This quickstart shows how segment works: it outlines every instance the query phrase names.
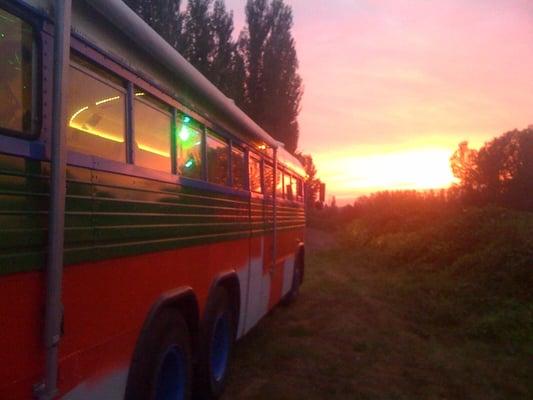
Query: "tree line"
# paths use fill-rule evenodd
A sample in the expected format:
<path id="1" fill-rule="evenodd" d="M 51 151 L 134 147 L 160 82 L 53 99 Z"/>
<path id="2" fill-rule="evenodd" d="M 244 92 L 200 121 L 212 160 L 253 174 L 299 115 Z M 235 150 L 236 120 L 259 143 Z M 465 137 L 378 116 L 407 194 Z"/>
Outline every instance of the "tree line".
<path id="1" fill-rule="evenodd" d="M 246 23 L 239 35 L 234 36 L 234 24 L 232 11 L 227 10 L 224 0 L 188 0 L 183 8 L 181 0 L 124 0 L 128 5 L 171 45 L 237 105 L 277 140 L 285 144 L 287 150 L 293 153 L 297 150 L 299 132 L 298 117 L 303 89 L 302 80 L 298 72 L 298 58 L 292 33 L 293 21 L 292 8 L 282 0 L 248 0 L 245 7 Z"/>
<path id="2" fill-rule="evenodd" d="M 450 188 L 437 190 L 419 191 L 412 190 L 382 191 L 359 197 L 352 204 L 339 208 L 332 204 L 326 206 L 324 210 L 311 218 L 315 225 L 323 224 L 325 229 L 329 224 L 340 226 L 355 219 L 364 219 L 376 230 L 408 230 L 410 225 L 416 226 L 448 216 L 471 207 L 482 208 L 486 206 L 492 206 L 523 211 L 533 212 L 533 125 L 526 129 L 509 131 L 498 136 L 487 142 L 477 150 L 469 147 L 466 141 L 460 143 L 450 159 L 450 167 L 457 180 Z"/>

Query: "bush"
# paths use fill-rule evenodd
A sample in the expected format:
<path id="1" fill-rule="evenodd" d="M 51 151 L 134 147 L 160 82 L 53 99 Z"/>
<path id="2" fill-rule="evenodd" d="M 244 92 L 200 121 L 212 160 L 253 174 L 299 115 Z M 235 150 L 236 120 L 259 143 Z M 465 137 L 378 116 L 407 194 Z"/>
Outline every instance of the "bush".
<path id="1" fill-rule="evenodd" d="M 344 247 L 372 249 L 388 260 L 386 264 L 390 274 L 397 274 L 387 282 L 394 292 L 409 300 L 410 306 L 409 317 L 437 328 L 457 327 L 457 334 L 499 343 L 510 349 L 529 345 L 527 351 L 532 351 L 529 341 L 533 335 L 533 299 L 531 289 L 533 285 L 533 213 L 513 211 L 495 207 L 434 210 L 422 207 L 416 207 L 407 212 L 384 209 L 380 215 L 361 215 L 345 226 L 343 233 Z"/>

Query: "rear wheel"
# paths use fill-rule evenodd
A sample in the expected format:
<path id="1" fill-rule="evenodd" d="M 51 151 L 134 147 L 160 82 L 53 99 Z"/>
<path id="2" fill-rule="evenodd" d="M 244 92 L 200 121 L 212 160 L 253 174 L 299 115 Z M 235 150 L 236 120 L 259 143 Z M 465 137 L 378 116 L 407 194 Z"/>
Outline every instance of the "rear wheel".
<path id="1" fill-rule="evenodd" d="M 197 387 L 200 397 L 206 399 L 216 399 L 222 394 L 226 384 L 229 364 L 234 342 L 235 334 L 235 324 L 232 309 L 227 291 L 223 287 L 218 287 L 215 291 L 206 310 L 206 316 L 204 322 L 200 357 L 197 370 Z"/>
<path id="2" fill-rule="evenodd" d="M 148 331 L 144 332 L 139 342 L 131 365 L 125 397 L 126 400 L 189 400 L 191 396 L 192 364 L 190 339 L 186 322 L 178 312 L 170 308 L 161 311 L 155 318 Z"/>
<path id="3" fill-rule="evenodd" d="M 175 345 L 171 345 L 167 349 L 162 358 L 157 373 L 155 392 L 155 400 L 185 400 L 187 391 L 187 366 L 186 357 L 182 349 Z"/>

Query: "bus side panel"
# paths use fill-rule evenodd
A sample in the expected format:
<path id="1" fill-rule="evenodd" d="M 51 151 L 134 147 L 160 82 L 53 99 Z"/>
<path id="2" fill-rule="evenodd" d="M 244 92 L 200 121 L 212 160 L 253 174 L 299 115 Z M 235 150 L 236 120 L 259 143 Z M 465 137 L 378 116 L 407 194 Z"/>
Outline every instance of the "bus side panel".
<path id="1" fill-rule="evenodd" d="M 248 301 L 246 306 L 245 333 L 254 327 L 257 323 L 268 311 L 268 306 L 270 291 L 270 275 L 269 270 L 265 270 L 264 264 L 265 242 L 265 237 L 256 235 L 250 239 L 250 275 L 248 289 Z"/>
<path id="2" fill-rule="evenodd" d="M 41 378 L 44 361 L 44 346 L 42 337 L 44 306 L 44 275 L 35 268 L 43 264 L 46 256 L 44 251 L 47 239 L 48 201 L 49 170 L 47 164 L 22 157 L 0 154 L 0 386 L 0 399 L 19 398 L 26 399 L 31 398 L 31 385 Z"/>
<path id="3" fill-rule="evenodd" d="M 101 394 L 106 382 L 113 382 L 108 390 L 116 390 L 116 381 L 109 378 L 122 375 L 124 383 L 133 349 L 144 320 L 151 307 L 161 294 L 181 286 L 191 286 L 198 299 L 201 313 L 204 309 L 211 285 L 218 274 L 230 270 L 242 271 L 248 267 L 248 239 L 193 247 L 83 264 L 70 267 L 66 270 L 64 282 L 65 333 L 61 346 L 62 393 L 68 391 L 81 383 L 78 392 Z M 77 398 L 71 393 L 67 398 Z"/>
<path id="4" fill-rule="evenodd" d="M 42 273 L 36 272 L 30 272 L 0 277 L 0 380 L 0 399 L 29 399 L 32 395 L 32 386 L 41 378 L 44 361 L 44 347 L 42 335 L 43 326 L 44 294 L 44 285 Z"/>
<path id="5" fill-rule="evenodd" d="M 271 301 L 272 305 L 277 304 L 282 297 L 287 294 L 292 285 L 294 267 L 299 243 L 304 241 L 305 233 L 305 211 L 302 204 L 280 200 L 277 209 L 276 259 L 275 276 Z"/>
<path id="6" fill-rule="evenodd" d="M 219 273 L 234 270 L 246 278 L 249 265 L 249 200 L 238 196 L 220 194 L 157 181 L 69 166 L 67 170 L 67 187 L 65 233 L 65 263 L 63 303 L 65 307 L 64 334 L 60 346 L 61 367 L 59 383 L 63 393 L 82 381 L 99 382 L 115 370 L 127 367 L 141 325 L 150 306 L 165 291 L 181 286 L 190 286 L 195 290 L 202 310 L 212 281 Z M 8 156 L 0 155 L 0 221 L 2 225 L 0 247 L 0 355 L 0 399 L 31 398 L 31 387 L 42 375 L 43 356 L 42 327 L 44 291 L 41 268 L 45 261 L 49 163 Z M 247 281 L 243 280 L 241 290 L 247 291 Z"/>

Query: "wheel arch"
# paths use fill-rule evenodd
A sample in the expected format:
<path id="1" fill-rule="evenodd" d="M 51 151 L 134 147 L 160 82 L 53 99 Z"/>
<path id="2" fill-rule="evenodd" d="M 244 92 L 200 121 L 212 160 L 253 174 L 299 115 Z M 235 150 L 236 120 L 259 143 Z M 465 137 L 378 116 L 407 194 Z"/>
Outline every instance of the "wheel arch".
<path id="1" fill-rule="evenodd" d="M 215 290 L 219 287 L 224 288 L 228 293 L 232 307 L 232 311 L 235 323 L 236 332 L 239 325 L 241 302 L 240 282 L 236 271 L 233 270 L 227 271 L 220 274 L 213 280 L 209 291 L 208 298 L 205 309 L 209 309 L 208 305 L 213 301 Z M 205 314 L 201 320 L 205 321 Z"/>
<path id="2" fill-rule="evenodd" d="M 199 309 L 197 300 L 193 290 L 189 287 L 181 287 L 176 289 L 168 291 L 160 295 L 150 308 L 143 323 L 134 348 L 127 377 L 124 398 L 130 400 L 139 400 L 145 398 L 152 384 L 149 378 L 153 367 L 152 362 L 146 365 L 147 356 L 154 355 L 154 333 L 161 332 L 161 317 L 163 317 L 171 311 L 170 315 L 173 316 L 179 314 L 179 318 L 175 319 L 182 321 L 183 328 L 188 330 L 186 337 L 188 338 L 188 343 L 190 347 L 190 357 L 189 362 L 193 362 L 198 346 L 197 338 L 199 329 Z"/>
<path id="3" fill-rule="evenodd" d="M 160 295 L 158 299 L 153 303 L 146 317 L 144 322 L 136 344 L 135 351 L 142 345 L 158 314 L 163 310 L 168 308 L 173 309 L 179 312 L 185 320 L 189 329 L 189 333 L 191 340 L 191 346 L 194 355 L 198 345 L 197 340 L 199 329 L 199 308 L 197 299 L 192 287 L 181 287 L 166 292 Z"/>

